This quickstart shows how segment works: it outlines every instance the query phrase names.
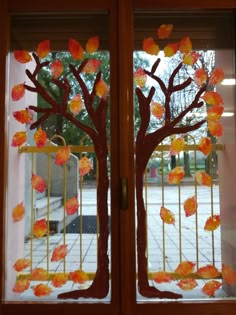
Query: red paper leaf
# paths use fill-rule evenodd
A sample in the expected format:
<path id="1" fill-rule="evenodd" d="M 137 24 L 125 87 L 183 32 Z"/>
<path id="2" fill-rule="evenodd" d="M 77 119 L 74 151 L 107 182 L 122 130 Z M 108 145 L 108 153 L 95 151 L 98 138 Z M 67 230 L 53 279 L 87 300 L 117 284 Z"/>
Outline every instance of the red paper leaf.
<path id="1" fill-rule="evenodd" d="M 223 113 L 224 109 L 224 107 L 220 105 L 215 105 L 208 108 L 207 113 L 207 119 L 210 121 L 216 121 L 220 119 Z"/>
<path id="2" fill-rule="evenodd" d="M 220 94 L 214 91 L 209 91 L 205 92 L 203 96 L 201 98 L 209 105 L 220 105 L 224 104 L 224 102 Z"/>
<path id="3" fill-rule="evenodd" d="M 64 273 L 56 273 L 53 278 L 52 283 L 53 286 L 57 288 L 62 287 L 68 280 L 68 275 Z"/>
<path id="4" fill-rule="evenodd" d="M 46 234 L 47 230 L 47 224 L 45 219 L 41 219 L 37 221 L 36 221 L 33 226 L 33 233 L 35 237 L 40 238 L 44 236 Z"/>
<path id="5" fill-rule="evenodd" d="M 160 272 L 156 272 L 153 276 L 153 281 L 157 283 L 167 283 L 172 281 L 173 279 L 174 281 L 173 275 L 172 277 L 171 273 L 164 271 L 158 271 Z"/>
<path id="6" fill-rule="evenodd" d="M 205 284 L 202 289 L 202 292 L 210 297 L 214 297 L 215 291 L 219 289 L 222 285 L 222 283 L 219 283 L 221 282 L 215 280 L 211 280 L 206 283 Z"/>
<path id="7" fill-rule="evenodd" d="M 66 163 L 70 157 L 71 151 L 70 152 L 70 148 L 69 146 L 65 146 L 58 150 L 55 156 L 55 164 L 57 165 L 61 165 Z"/>
<path id="8" fill-rule="evenodd" d="M 183 63 L 187 65 L 191 65 L 195 64 L 200 57 L 201 55 L 193 51 L 191 52 L 190 52 L 186 54 L 184 54 L 183 59 Z"/>
<path id="9" fill-rule="evenodd" d="M 25 88 L 24 83 L 23 83 L 16 85 L 12 88 L 11 95 L 13 101 L 17 101 L 21 99 L 25 94 Z"/>
<path id="10" fill-rule="evenodd" d="M 188 279 L 181 279 L 177 284 L 182 290 L 186 291 L 194 289 L 197 285 L 198 287 L 198 285 L 195 279 L 191 278 L 186 278 Z"/>
<path id="11" fill-rule="evenodd" d="M 209 231 L 213 231 L 219 227 L 221 223 L 220 216 L 221 215 L 214 215 L 210 217 L 209 217 L 206 222 L 204 228 L 204 230 Z"/>
<path id="12" fill-rule="evenodd" d="M 19 294 L 22 293 L 27 290 L 30 286 L 30 281 L 27 279 L 19 279 L 17 280 L 16 280 L 15 284 L 12 290 L 14 292 Z"/>
<path id="13" fill-rule="evenodd" d="M 64 67 L 60 59 L 57 60 L 51 63 L 50 67 L 51 71 L 51 73 L 54 79 L 58 79 L 60 77 L 64 70 Z"/>
<path id="14" fill-rule="evenodd" d="M 195 174 L 195 176 L 197 183 L 204 186 L 208 186 L 210 187 L 212 183 L 212 179 L 210 175 L 209 175 L 204 171 L 197 171 Z"/>
<path id="15" fill-rule="evenodd" d="M 170 155 L 175 155 L 179 153 L 184 149 L 185 143 L 184 138 L 182 137 L 178 137 L 180 138 L 176 138 L 172 140 L 170 147 Z"/>
<path id="16" fill-rule="evenodd" d="M 147 53 L 151 55 L 157 55 L 159 52 L 159 46 L 157 45 L 152 37 L 148 37 L 150 38 L 145 38 L 143 41 L 143 50 Z"/>
<path id="17" fill-rule="evenodd" d="M 49 274 L 48 276 L 48 272 L 45 269 L 41 268 L 36 268 L 32 270 L 30 279 L 34 281 L 44 281 L 48 280 Z"/>
<path id="18" fill-rule="evenodd" d="M 227 282 L 230 286 L 234 286 L 236 283 L 236 273 L 230 266 L 223 264 L 222 265 L 222 277 L 226 283 Z"/>
<path id="19" fill-rule="evenodd" d="M 79 205 L 77 196 L 75 196 L 67 200 L 65 204 L 65 208 L 67 215 L 72 215 L 76 213 L 78 209 Z"/>
<path id="20" fill-rule="evenodd" d="M 178 167 L 180 166 L 176 167 L 168 174 L 168 183 L 171 184 L 179 184 L 183 178 L 184 176 L 184 172 L 183 167 Z"/>
<path id="21" fill-rule="evenodd" d="M 70 110 L 73 114 L 75 116 L 81 111 L 83 106 L 83 102 L 82 98 L 80 94 L 76 94 L 71 100 L 69 104 L 69 108 Z"/>
<path id="22" fill-rule="evenodd" d="M 151 111 L 152 115 L 156 117 L 157 119 L 161 119 L 163 116 L 165 112 L 164 106 L 163 106 L 159 103 L 155 102 L 151 102 Z"/>
<path id="23" fill-rule="evenodd" d="M 49 55 L 50 49 L 50 42 L 49 40 L 45 40 L 41 42 L 40 42 L 37 47 L 36 52 L 39 58 L 43 58 L 47 57 L 48 53 Z"/>
<path id="24" fill-rule="evenodd" d="M 202 152 L 203 154 L 207 156 L 210 152 L 211 154 L 212 148 L 212 144 L 210 138 L 206 137 L 201 137 L 201 138 L 198 145 L 198 150 Z"/>
<path id="25" fill-rule="evenodd" d="M 36 144 L 37 147 L 40 148 L 44 147 L 45 143 L 46 145 L 47 139 L 47 133 L 43 130 L 40 128 L 35 132 L 34 136 L 34 140 Z"/>
<path id="26" fill-rule="evenodd" d="M 210 76 L 209 83 L 210 84 L 214 85 L 218 84 L 222 82 L 224 78 L 224 73 L 223 69 L 219 68 L 215 68 L 212 72 Z"/>
<path id="27" fill-rule="evenodd" d="M 160 212 L 160 216 L 163 222 L 167 224 L 173 224 L 174 226 L 175 222 L 175 218 L 174 213 L 170 210 L 162 206 L 161 207 Z"/>
<path id="28" fill-rule="evenodd" d="M 25 208 L 23 204 L 23 202 L 22 202 L 18 204 L 17 204 L 15 208 L 13 208 L 12 212 L 12 216 L 14 223 L 17 222 L 21 221 L 24 218 L 25 214 Z"/>
<path id="29" fill-rule="evenodd" d="M 197 210 L 198 206 L 198 204 L 196 200 L 195 196 L 189 198 L 184 201 L 184 206 L 185 216 L 188 217 L 195 214 Z"/>
<path id="30" fill-rule="evenodd" d="M 96 91 L 96 95 L 101 98 L 106 99 L 108 94 L 108 87 L 106 83 L 101 79 L 96 85 L 95 89 Z"/>
<path id="31" fill-rule="evenodd" d="M 143 88 L 145 85 L 147 80 L 147 76 L 143 69 L 141 68 L 140 68 L 136 70 L 134 74 L 134 81 L 136 85 L 137 85 L 141 88 Z"/>
<path id="32" fill-rule="evenodd" d="M 198 269 L 197 272 L 197 273 L 201 278 L 206 279 L 211 279 L 219 276 L 220 274 L 216 267 L 212 265 L 208 264 L 210 265 L 207 265 Z"/>
<path id="33" fill-rule="evenodd" d="M 75 283 L 82 284 L 89 280 L 88 276 L 84 271 L 80 270 L 77 270 L 73 272 L 68 273 L 70 274 L 70 279 Z"/>
<path id="34" fill-rule="evenodd" d="M 85 65 L 82 70 L 85 73 L 92 73 L 96 72 L 101 64 L 101 61 L 99 60 L 94 59 L 90 59 Z"/>
<path id="35" fill-rule="evenodd" d="M 212 136 L 217 137 L 221 137 L 223 134 L 223 127 L 219 121 L 212 120 L 208 120 L 208 129 Z"/>
<path id="36" fill-rule="evenodd" d="M 157 33 L 159 39 L 164 39 L 169 37 L 173 29 L 173 25 L 171 24 L 163 24 L 158 28 Z"/>
<path id="37" fill-rule="evenodd" d="M 99 47 L 99 38 L 98 36 L 94 36 L 94 37 L 89 38 L 86 44 L 86 49 L 87 53 L 92 53 L 97 51 Z"/>
<path id="38" fill-rule="evenodd" d="M 197 69 L 194 74 L 194 80 L 195 82 L 199 87 L 206 83 L 208 76 L 206 70 L 203 68 L 199 68 L 201 69 Z"/>
<path id="39" fill-rule="evenodd" d="M 46 184 L 43 178 L 39 175 L 32 174 L 31 181 L 32 188 L 41 193 L 43 193 L 44 192 L 46 188 Z"/>
<path id="40" fill-rule="evenodd" d="M 79 171 L 81 176 L 84 176 L 90 172 L 92 168 L 91 162 L 89 158 L 85 156 L 83 157 L 79 160 Z"/>
<path id="41" fill-rule="evenodd" d="M 21 63 L 27 63 L 32 60 L 32 59 L 28 51 L 24 50 L 18 50 L 14 51 L 14 56 L 17 61 Z"/>
<path id="42" fill-rule="evenodd" d="M 193 270 L 196 264 L 192 262 L 188 261 L 183 261 L 185 262 L 181 262 L 175 270 L 176 273 L 181 276 L 186 276 L 193 272 Z"/>
<path id="43" fill-rule="evenodd" d="M 11 146 L 14 147 L 18 147 L 23 145 L 27 140 L 27 133 L 24 131 L 20 131 L 22 132 L 16 132 L 13 136 Z"/>
<path id="44" fill-rule="evenodd" d="M 69 50 L 72 56 L 75 60 L 81 60 L 83 59 L 84 51 L 82 47 L 79 42 L 71 38 L 70 37 L 69 44 Z"/>
<path id="45" fill-rule="evenodd" d="M 68 249 L 67 250 L 68 245 L 59 245 L 59 246 L 55 248 L 52 254 L 51 260 L 52 262 L 59 261 L 65 257 L 67 255 Z"/>
<path id="46" fill-rule="evenodd" d="M 179 47 L 179 43 L 171 43 L 167 44 L 164 48 L 164 53 L 165 57 L 171 57 L 176 54 L 176 51 L 177 53 Z"/>
<path id="47" fill-rule="evenodd" d="M 192 43 L 189 37 L 185 37 L 181 39 L 180 42 L 179 47 L 179 51 L 184 54 L 187 54 L 191 52 L 192 50 Z"/>
<path id="48" fill-rule="evenodd" d="M 29 110 L 27 109 L 23 110 L 13 112 L 13 117 L 19 122 L 23 124 L 29 124 L 33 122 L 33 117 Z"/>
<path id="49" fill-rule="evenodd" d="M 35 296 L 40 297 L 48 296 L 52 293 L 52 289 L 47 285 L 41 283 L 33 287 L 33 291 Z"/>
<path id="50" fill-rule="evenodd" d="M 23 258 L 21 258 L 17 260 L 13 266 L 14 269 L 18 272 L 19 272 L 25 269 L 30 266 L 31 262 L 31 260 L 29 259 Z"/>

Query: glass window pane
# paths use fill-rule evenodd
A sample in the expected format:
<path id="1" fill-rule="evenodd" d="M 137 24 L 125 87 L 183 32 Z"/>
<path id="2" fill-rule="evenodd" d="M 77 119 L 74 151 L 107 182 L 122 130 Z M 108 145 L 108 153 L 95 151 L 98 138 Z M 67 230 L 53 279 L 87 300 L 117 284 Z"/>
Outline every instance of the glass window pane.
<path id="1" fill-rule="evenodd" d="M 176 299 L 200 299 L 221 298 L 225 299 L 235 297 L 236 279 L 234 204 L 235 152 L 235 83 L 232 16 L 230 12 L 135 12 L 135 48 L 134 57 L 136 164 L 137 238 L 137 267 L 138 279 L 137 300 L 141 301 L 147 298 Z"/>

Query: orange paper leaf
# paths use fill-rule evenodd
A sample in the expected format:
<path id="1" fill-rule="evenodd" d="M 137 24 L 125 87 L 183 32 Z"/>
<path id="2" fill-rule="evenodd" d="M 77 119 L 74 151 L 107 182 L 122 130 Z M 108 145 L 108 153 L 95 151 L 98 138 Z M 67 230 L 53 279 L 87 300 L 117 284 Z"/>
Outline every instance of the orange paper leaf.
<path id="1" fill-rule="evenodd" d="M 40 238 L 44 236 L 46 234 L 47 230 L 47 224 L 45 219 L 41 219 L 41 220 L 36 221 L 33 226 L 33 234 L 36 236 L 34 237 Z"/>
<path id="2" fill-rule="evenodd" d="M 51 73 L 54 79 L 58 79 L 60 77 L 64 70 L 64 67 L 61 61 L 61 60 L 58 59 L 51 63 L 50 67 L 51 71 Z"/>
<path id="3" fill-rule="evenodd" d="M 43 193 L 44 192 L 46 188 L 46 184 L 43 178 L 39 175 L 32 174 L 31 181 L 32 188 L 41 193 Z"/>
<path id="4" fill-rule="evenodd" d="M 176 273 L 181 276 L 186 276 L 193 272 L 193 270 L 196 264 L 192 262 L 188 261 L 183 261 L 185 262 L 181 262 L 175 270 Z"/>
<path id="5" fill-rule="evenodd" d="M 189 198 L 184 201 L 184 206 L 185 216 L 188 217 L 195 214 L 197 210 L 198 206 L 198 204 L 196 200 L 195 196 Z"/>
<path id="6" fill-rule="evenodd" d="M 170 155 L 175 155 L 179 153 L 184 149 L 185 143 L 184 138 L 182 137 L 178 137 L 180 138 L 176 138 L 172 140 L 170 147 Z"/>
<path id="7" fill-rule="evenodd" d="M 207 156 L 212 150 L 212 144 L 210 138 L 206 137 L 201 137 L 201 138 L 198 145 L 198 150 L 202 152 L 203 154 Z"/>
<path id="8" fill-rule="evenodd" d="M 173 279 L 174 281 L 173 275 L 172 277 L 171 273 L 163 271 L 158 271 L 160 272 L 156 272 L 153 276 L 153 281 L 157 283 L 167 283 L 172 281 Z"/>
<path id="9" fill-rule="evenodd" d="M 179 43 L 171 43 L 167 44 L 164 48 L 164 53 L 165 57 L 172 57 L 177 51 L 179 47 Z"/>
<path id="10" fill-rule="evenodd" d="M 135 84 L 136 84 L 141 88 L 143 88 L 145 85 L 147 80 L 147 76 L 143 69 L 141 68 L 139 68 L 134 74 L 134 80 Z"/>
<path id="11" fill-rule="evenodd" d="M 214 278 L 219 276 L 220 274 L 216 267 L 215 266 L 208 264 L 210 265 L 207 265 L 198 269 L 197 272 L 197 273 L 201 278 L 205 279 L 209 279 Z"/>
<path id="12" fill-rule="evenodd" d="M 209 231 L 213 231 L 219 227 L 221 223 L 220 216 L 221 215 L 214 215 L 210 217 L 209 217 L 206 222 L 204 228 L 204 230 Z"/>
<path id="13" fill-rule="evenodd" d="M 46 145 L 47 139 L 47 133 L 43 130 L 40 128 L 35 132 L 34 136 L 34 140 L 36 144 L 37 147 L 40 148 L 44 147 L 45 143 Z"/>
<path id="14" fill-rule="evenodd" d="M 76 94 L 71 100 L 69 104 L 69 108 L 70 110 L 73 114 L 75 116 L 81 111 L 83 106 L 83 102 L 82 98 L 80 94 Z"/>
<path id="15" fill-rule="evenodd" d="M 82 47 L 79 42 L 74 39 L 70 38 L 69 41 L 69 50 L 72 56 L 75 60 L 81 60 L 83 59 L 84 51 Z"/>
<path id="16" fill-rule="evenodd" d="M 36 268 L 34 269 L 33 269 L 31 273 L 31 277 L 30 279 L 34 281 L 44 281 L 48 280 L 48 273 L 45 269 L 41 268 Z"/>
<path id="17" fill-rule="evenodd" d="M 12 216 L 14 223 L 17 222 L 21 221 L 24 218 L 25 214 L 25 208 L 23 204 L 23 202 L 22 202 L 18 204 L 17 204 L 15 208 L 13 208 L 12 212 Z"/>
<path id="18" fill-rule="evenodd" d="M 68 249 L 67 250 L 68 245 L 60 245 L 54 249 L 52 254 L 51 261 L 53 262 L 58 261 L 62 259 L 67 255 Z"/>
<path id="19" fill-rule="evenodd" d="M 27 279 L 18 279 L 15 283 L 14 287 L 13 287 L 12 291 L 19 294 L 27 290 L 30 286 L 30 281 Z"/>
<path id="20" fill-rule="evenodd" d="M 52 289 L 47 285 L 41 283 L 33 287 L 33 291 L 35 296 L 40 297 L 48 296 L 52 293 Z"/>
<path id="21" fill-rule="evenodd" d="M 183 59 L 183 63 L 187 65 L 192 65 L 196 63 L 200 56 L 201 55 L 193 51 L 191 52 L 190 52 L 186 54 L 184 54 Z"/>
<path id="22" fill-rule="evenodd" d="M 150 38 L 145 38 L 143 41 L 143 50 L 147 53 L 151 55 L 157 55 L 159 52 L 159 46 L 157 45 L 152 37 L 148 37 Z"/>
<path id="23" fill-rule="evenodd" d="M 219 283 L 221 282 L 214 280 L 210 280 L 212 281 L 208 281 L 204 286 L 203 285 L 202 292 L 210 297 L 213 297 L 215 293 L 215 291 L 219 289 L 222 285 L 222 283 Z"/>
<path id="24" fill-rule="evenodd" d="M 14 269 L 18 272 L 19 272 L 25 269 L 30 266 L 31 262 L 31 260 L 29 259 L 23 258 L 21 258 L 17 260 L 13 266 Z"/>
<path id="25" fill-rule="evenodd" d="M 64 273 L 56 273 L 54 277 L 53 276 L 52 285 L 57 288 L 58 288 L 63 286 L 68 280 L 68 275 Z"/>
<path id="26" fill-rule="evenodd" d="M 79 205 L 77 196 L 75 196 L 67 200 L 65 204 L 65 208 L 67 215 L 72 215 L 76 213 L 78 209 Z"/>
<path id="27" fill-rule="evenodd" d="M 223 69 L 219 68 L 215 68 L 212 72 L 210 76 L 209 83 L 210 84 L 214 85 L 218 84 L 222 82 L 224 78 L 224 73 Z"/>
<path id="28" fill-rule="evenodd" d="M 209 175 L 204 171 L 198 171 L 195 173 L 195 177 L 196 179 L 198 184 L 205 186 L 211 186 L 212 182 L 212 179 L 210 175 Z"/>
<path id="29" fill-rule="evenodd" d="M 89 38 L 86 44 L 86 49 L 87 53 L 92 53 L 97 51 L 99 47 L 99 38 L 98 36 L 94 36 L 94 37 Z"/>
<path id="30" fill-rule="evenodd" d="M 180 166 L 176 167 L 168 174 L 168 183 L 171 184 L 179 184 L 183 178 L 184 176 L 184 172 L 183 167 L 178 167 Z"/>
<path id="31" fill-rule="evenodd" d="M 27 63 L 32 60 L 32 59 L 28 51 L 22 50 L 18 50 L 14 51 L 14 56 L 17 61 L 21 63 Z"/>
<path id="32" fill-rule="evenodd" d="M 106 83 L 101 79 L 96 85 L 95 89 L 96 91 L 96 95 L 101 98 L 106 99 L 108 94 L 108 87 Z"/>
<path id="33" fill-rule="evenodd" d="M 36 52 L 39 58 L 43 58 L 47 57 L 48 53 L 49 55 L 50 49 L 50 42 L 49 40 L 45 40 L 41 42 L 40 42 L 37 47 Z"/>
<path id="34" fill-rule="evenodd" d="M 216 121 L 219 120 L 223 113 L 224 109 L 224 107 L 220 105 L 215 105 L 208 108 L 207 113 L 207 119 L 212 121 Z"/>
<path id="35" fill-rule="evenodd" d="M 22 110 L 13 112 L 13 117 L 19 122 L 23 124 L 29 124 L 33 122 L 33 118 L 31 113 L 30 113 L 28 109 L 24 109 L 26 110 Z"/>
<path id="36" fill-rule="evenodd" d="M 227 281 L 227 283 L 232 286 L 236 284 L 236 273 L 230 266 L 223 264 L 222 265 L 222 277 L 226 283 Z"/>
<path id="37" fill-rule="evenodd" d="M 201 98 L 209 105 L 220 105 L 224 104 L 223 100 L 220 94 L 214 91 L 208 91 L 204 93 L 204 94 Z"/>
<path id="38" fill-rule="evenodd" d="M 187 54 L 191 52 L 192 50 L 192 43 L 189 37 L 185 37 L 181 39 L 180 42 L 179 47 L 179 51 L 184 54 Z"/>
<path id="39" fill-rule="evenodd" d="M 13 101 L 17 101 L 21 99 L 25 94 L 25 88 L 24 83 L 23 83 L 16 85 L 12 88 L 11 95 Z"/>
<path id="40" fill-rule="evenodd" d="M 161 207 L 160 212 L 160 216 L 163 222 L 167 224 L 173 224 L 174 226 L 175 222 L 175 218 L 174 213 L 170 210 L 162 206 Z"/>
<path id="41" fill-rule="evenodd" d="M 15 147 L 23 145 L 27 140 L 27 133 L 24 131 L 20 131 L 22 132 L 16 132 L 13 136 L 11 146 Z"/>
<path id="42" fill-rule="evenodd" d="M 206 83 L 208 76 L 206 70 L 203 68 L 199 68 L 201 69 L 197 69 L 194 74 L 194 80 L 195 82 L 199 87 Z"/>
<path id="43" fill-rule="evenodd" d="M 158 28 L 157 33 L 159 39 L 164 39 L 169 37 L 173 29 L 173 25 L 171 24 L 163 24 Z"/>
<path id="44" fill-rule="evenodd" d="M 65 146 L 63 147 L 57 151 L 56 155 L 55 156 L 55 164 L 57 165 L 61 165 L 66 163 L 70 157 L 71 151 L 70 152 L 70 148 L 69 146 Z"/>
<path id="45" fill-rule="evenodd" d="M 223 134 L 223 127 L 219 121 L 212 120 L 208 120 L 208 129 L 212 136 L 217 137 L 221 137 Z"/>
<path id="46" fill-rule="evenodd" d="M 82 284 L 89 280 L 88 276 L 84 271 L 80 270 L 77 270 L 73 272 L 68 273 L 70 274 L 70 279 L 75 283 Z"/>
<path id="47" fill-rule="evenodd" d="M 186 278 L 188 279 L 181 279 L 177 284 L 182 290 L 186 291 L 194 289 L 197 285 L 198 287 L 198 285 L 195 279 L 191 278 Z"/>
<path id="48" fill-rule="evenodd" d="M 89 158 L 85 156 L 83 157 L 79 160 L 79 171 L 81 176 L 84 176 L 90 172 L 92 168 L 91 162 Z"/>
<path id="49" fill-rule="evenodd" d="M 159 103 L 155 102 L 151 102 L 151 111 L 152 115 L 156 117 L 157 119 L 161 119 L 163 117 L 165 110 L 163 106 Z"/>
<path id="50" fill-rule="evenodd" d="M 90 59 L 90 61 L 89 59 L 83 68 L 82 71 L 85 73 L 92 73 L 96 72 L 101 64 L 101 61 L 99 60 L 94 59 Z"/>

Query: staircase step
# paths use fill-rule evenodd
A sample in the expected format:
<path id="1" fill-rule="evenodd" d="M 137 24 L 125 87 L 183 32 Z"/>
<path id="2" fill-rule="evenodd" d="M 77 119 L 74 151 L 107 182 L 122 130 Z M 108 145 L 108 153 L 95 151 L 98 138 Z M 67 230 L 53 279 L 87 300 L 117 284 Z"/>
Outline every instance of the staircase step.
<path id="1" fill-rule="evenodd" d="M 49 205 L 50 213 L 54 212 L 56 209 L 62 206 L 63 198 L 61 197 L 53 197 L 47 198 L 49 197 L 46 197 L 36 200 L 35 209 L 36 219 L 41 218 L 39 217 L 45 216 L 48 210 L 48 202 L 49 200 Z"/>

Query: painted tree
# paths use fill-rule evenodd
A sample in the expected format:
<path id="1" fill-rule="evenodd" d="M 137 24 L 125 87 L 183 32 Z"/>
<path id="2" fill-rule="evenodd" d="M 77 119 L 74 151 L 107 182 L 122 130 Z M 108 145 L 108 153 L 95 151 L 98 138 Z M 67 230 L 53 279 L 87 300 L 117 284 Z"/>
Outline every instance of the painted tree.
<path id="1" fill-rule="evenodd" d="M 202 68 L 194 72 L 193 77 L 188 76 L 180 82 L 177 78 L 183 66 L 187 65 L 192 67 L 200 56 L 192 50 L 192 44 L 189 37 L 185 37 L 177 43 L 167 43 L 163 50 L 166 57 L 170 58 L 178 52 L 182 54 L 182 60 L 173 71 L 169 73 L 169 78 L 164 81 L 156 72 L 162 60 L 158 57 L 149 71 L 141 68 L 136 71 L 134 75 L 135 82 L 137 86 L 135 91 L 139 102 L 139 110 L 141 122 L 136 141 L 136 190 L 137 212 L 137 241 L 138 263 L 138 285 L 139 291 L 142 295 L 147 297 L 170 298 L 179 298 L 180 295 L 169 292 L 162 292 L 149 284 L 148 273 L 148 263 L 146 254 L 147 248 L 147 218 L 143 194 L 144 174 L 146 168 L 149 160 L 154 150 L 165 138 L 177 135 L 185 135 L 200 128 L 205 124 L 213 136 L 220 136 L 222 131 L 219 119 L 222 113 L 222 98 L 215 92 L 207 92 L 208 85 L 216 84 L 220 82 L 223 78 L 221 69 L 216 69 L 212 72 L 210 77 L 208 77 L 206 70 Z M 176 111 L 175 115 L 171 110 L 171 106 L 175 93 L 184 92 L 194 81 L 197 86 L 196 92 L 191 102 L 180 111 Z M 207 118 L 202 118 L 189 124 L 184 124 L 183 122 L 187 115 L 198 111 L 205 106 L 206 103 L 212 108 L 207 114 Z M 143 42 L 143 50 L 152 55 L 158 55 L 160 48 L 153 38 L 146 38 Z M 157 32 L 159 40 L 166 40 L 172 31 L 174 25 L 162 25 Z M 162 124 L 155 130 L 148 132 L 151 119 L 151 114 L 155 116 L 159 121 L 163 117 Z M 155 102 L 155 89 L 159 89 L 163 95 L 164 103 L 162 104 Z M 154 83 L 147 93 L 143 91 L 148 77 L 151 78 Z M 180 176 L 178 183 L 184 174 L 183 169 L 179 175 L 179 169 L 175 168 L 172 172 L 176 177 Z"/>

